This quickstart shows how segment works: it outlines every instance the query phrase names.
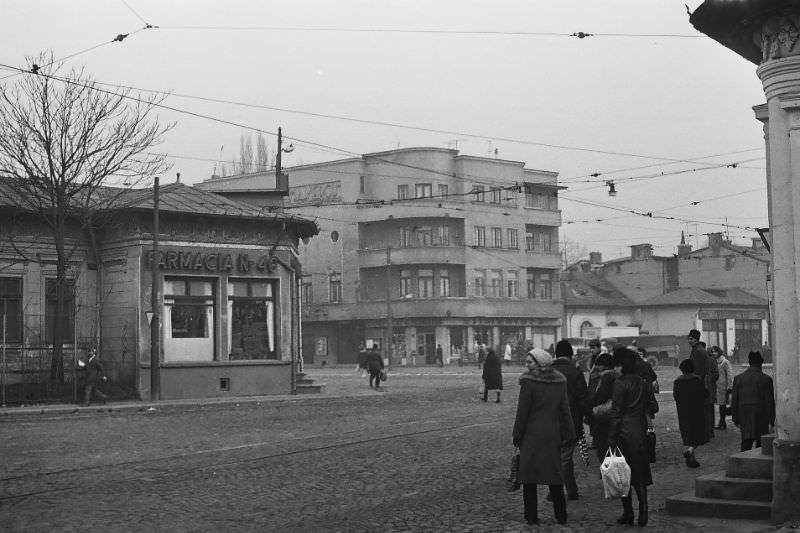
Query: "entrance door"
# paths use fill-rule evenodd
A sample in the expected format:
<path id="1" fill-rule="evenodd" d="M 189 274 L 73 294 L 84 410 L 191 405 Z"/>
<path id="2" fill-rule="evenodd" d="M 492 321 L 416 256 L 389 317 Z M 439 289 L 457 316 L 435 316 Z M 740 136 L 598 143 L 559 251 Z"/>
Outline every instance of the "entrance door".
<path id="1" fill-rule="evenodd" d="M 423 332 L 417 331 L 417 354 L 420 356 L 424 355 L 426 364 L 435 364 L 435 334 L 432 332 Z"/>

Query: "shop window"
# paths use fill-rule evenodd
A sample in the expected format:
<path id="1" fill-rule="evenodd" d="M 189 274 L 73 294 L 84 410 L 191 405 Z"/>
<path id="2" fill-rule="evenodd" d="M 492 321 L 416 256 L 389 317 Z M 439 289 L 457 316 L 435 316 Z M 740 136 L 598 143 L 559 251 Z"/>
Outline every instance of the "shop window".
<path id="1" fill-rule="evenodd" d="M 164 285 L 164 361 L 209 361 L 214 359 L 214 326 L 215 314 L 214 284 L 211 280 L 199 278 L 165 278 Z"/>
<path id="2" fill-rule="evenodd" d="M 276 282 L 263 280 L 232 280 L 228 282 L 229 346 L 229 359 L 234 360 L 248 360 L 277 359 L 275 336 L 277 329 L 275 307 Z"/>
<path id="3" fill-rule="evenodd" d="M 22 280 L 19 278 L 0 278 L 0 343 L 18 343 L 22 342 Z M 1 337 L 5 332 L 5 338 Z"/>
<path id="4" fill-rule="evenodd" d="M 53 344 L 55 340 L 54 336 L 55 324 L 58 320 L 60 326 L 62 342 L 71 344 L 74 336 L 75 301 L 74 296 L 75 280 L 66 278 L 64 286 L 64 303 L 63 314 L 59 314 L 57 308 L 57 280 L 52 278 L 45 280 L 46 304 L 45 338 L 47 343 Z"/>

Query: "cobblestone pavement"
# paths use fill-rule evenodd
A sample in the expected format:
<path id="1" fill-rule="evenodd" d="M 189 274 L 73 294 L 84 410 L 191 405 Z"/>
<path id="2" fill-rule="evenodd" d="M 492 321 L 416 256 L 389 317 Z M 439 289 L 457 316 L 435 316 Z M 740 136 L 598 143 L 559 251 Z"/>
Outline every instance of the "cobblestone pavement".
<path id="1" fill-rule="evenodd" d="M 175 402 L 114 404 L 100 408 L 58 406 L 0 409 L 0 457 L 0 532 L 184 532 L 227 531 L 266 532 L 507 532 L 530 531 L 595 532 L 632 530 L 614 523 L 621 510 L 619 502 L 604 500 L 595 456 L 588 467 L 576 464 L 581 500 L 568 502 L 568 525 L 558 526 L 540 488 L 540 526 L 527 526 L 522 518 L 521 492 L 506 493 L 503 484 L 512 450 L 510 433 L 516 404 L 518 368 L 507 369 L 502 404 L 479 402 L 477 391 L 479 372 L 472 368 L 409 368 L 392 371 L 384 389 L 377 393 L 351 368 L 308 369 L 309 376 L 327 384 L 321 395 L 202 402 Z M 658 456 L 649 497 L 652 532 L 755 532 L 776 530 L 769 523 L 673 517 L 663 512 L 666 497 L 692 488 L 695 476 L 723 469 L 725 455 L 738 450 L 738 430 L 719 431 L 711 444 L 698 449 L 699 469 L 685 469 L 671 394 L 660 394 L 661 413 L 657 416 Z M 662 385 L 672 381 L 663 375 Z"/>

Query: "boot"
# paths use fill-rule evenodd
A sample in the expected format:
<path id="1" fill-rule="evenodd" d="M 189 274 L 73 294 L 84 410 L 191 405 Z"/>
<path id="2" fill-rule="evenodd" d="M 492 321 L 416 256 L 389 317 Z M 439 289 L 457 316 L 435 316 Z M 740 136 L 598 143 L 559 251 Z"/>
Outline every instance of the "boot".
<path id="1" fill-rule="evenodd" d="M 649 515 L 647 496 L 647 487 L 643 484 L 638 484 L 634 486 L 634 488 L 637 495 L 639 513 L 637 522 L 639 526 L 647 526 Z"/>
<path id="2" fill-rule="evenodd" d="M 566 524 L 567 518 L 566 501 L 563 486 L 559 485 L 551 485 L 549 488 L 549 494 L 552 498 L 554 511 L 554 517 L 559 524 Z"/>
<path id="3" fill-rule="evenodd" d="M 619 524 L 634 525 L 634 514 L 632 506 L 632 497 L 629 491 L 628 495 L 622 498 L 623 510 L 623 514 L 617 519 L 617 523 Z"/>

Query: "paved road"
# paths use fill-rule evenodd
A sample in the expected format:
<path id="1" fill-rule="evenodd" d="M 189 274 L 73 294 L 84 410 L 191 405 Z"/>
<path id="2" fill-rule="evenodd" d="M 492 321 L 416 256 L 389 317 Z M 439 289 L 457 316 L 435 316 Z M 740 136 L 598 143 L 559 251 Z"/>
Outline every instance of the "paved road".
<path id="1" fill-rule="evenodd" d="M 203 404 L 163 403 L 150 410 L 148 404 L 111 405 L 107 408 L 49 408 L 33 410 L 0 410 L 0 453 L 4 463 L 0 471 L 0 531 L 19 532 L 203 532 L 207 531 L 344 532 L 413 532 L 618 531 L 619 501 L 604 501 L 595 458 L 588 468 L 577 466 L 581 499 L 568 505 L 568 525 L 557 525 L 540 489 L 540 527 L 530 529 L 522 519 L 521 492 L 506 494 L 503 485 L 511 449 L 510 434 L 518 388 L 515 368 L 507 374 L 502 404 L 479 402 L 477 392 L 477 369 L 402 369 L 391 373 L 384 391 L 374 392 L 351 368 L 309 369 L 310 375 L 326 383 L 326 392 L 318 396 L 257 399 Z M 665 497 L 691 488 L 695 476 L 723 469 L 725 454 L 738 450 L 738 431 L 718 432 L 712 444 L 699 449 L 701 468 L 690 471 L 683 464 L 673 402 L 663 393 L 656 428 L 659 438 L 658 462 L 654 469 L 655 484 L 650 493 L 651 531 L 755 532 L 775 530 L 766 523 L 676 518 L 663 512 Z"/>

